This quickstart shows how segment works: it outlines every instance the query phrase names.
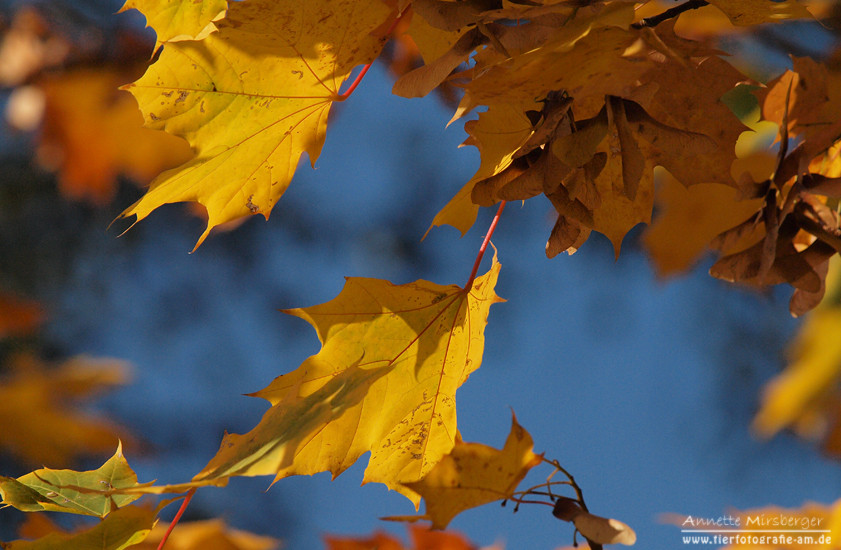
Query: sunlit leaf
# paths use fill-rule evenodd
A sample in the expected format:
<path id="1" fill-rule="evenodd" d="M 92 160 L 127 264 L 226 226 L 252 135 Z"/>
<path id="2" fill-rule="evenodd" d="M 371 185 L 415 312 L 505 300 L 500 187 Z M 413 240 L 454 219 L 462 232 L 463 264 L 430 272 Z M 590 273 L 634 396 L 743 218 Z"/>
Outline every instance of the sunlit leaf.
<path id="1" fill-rule="evenodd" d="M 52 533 L 33 541 L 27 541 L 21 540 L 3 544 L 3 550 L 121 550 L 135 545 L 143 541 L 156 522 L 156 510 L 147 508 L 134 506 L 127 506 L 113 512 L 93 527 L 76 533 Z"/>
<path id="2" fill-rule="evenodd" d="M 232 475 L 275 475 L 275 479 L 296 475 L 331 471 L 335 477 L 348 468 L 365 452 L 372 452 L 363 482 L 380 482 L 418 502 L 421 498 L 404 484 L 422 479 L 455 445 L 456 426 L 455 391 L 481 363 L 484 340 L 483 334 L 490 306 L 500 300 L 493 291 L 500 267 L 496 261 L 488 273 L 476 279 L 470 290 L 422 281 L 398 286 L 378 279 L 349 278 L 339 297 L 322 305 L 287 311 L 311 323 L 316 329 L 323 348 L 294 371 L 275 379 L 268 387 L 255 394 L 274 404 L 250 434 L 227 436 L 214 460 L 196 477 L 197 482 Z"/>
<path id="3" fill-rule="evenodd" d="M 184 201 L 200 202 L 208 211 L 208 227 L 199 239 L 199 245 L 215 225 L 257 213 L 267 216 L 290 182 L 302 153 L 306 152 L 314 164 L 324 143 L 328 112 L 333 102 L 340 99 L 339 88 L 355 66 L 374 60 L 383 45 L 383 38 L 373 34 L 388 18 L 390 9 L 383 3 L 342 0 L 326 4 L 288 0 L 251 0 L 232 3 L 225 18 L 216 24 L 219 31 L 198 42 L 190 41 L 170 43 L 141 79 L 127 87 L 137 99 L 148 127 L 185 137 L 197 154 L 190 162 L 160 175 L 141 199 L 123 212 L 124 217 L 135 216 L 138 222 L 162 204 Z"/>
<path id="4" fill-rule="evenodd" d="M 84 472 L 69 470 L 40 469 L 15 479 L 0 476 L 0 494 L 3 498 L 2 503 L 25 511 L 57 511 L 102 517 L 117 509 L 133 502 L 139 495 L 121 494 L 114 492 L 138 486 L 136 474 L 129 466 L 122 453 L 122 447 L 120 443 L 115 454 L 98 469 Z"/>
<path id="5" fill-rule="evenodd" d="M 530 434 L 512 418 L 512 428 L 504 446 L 501 451 L 479 443 L 467 443 L 457 440 L 451 452 L 447 455 L 420 481 L 406 484 L 423 496 L 426 508 L 424 516 L 389 517 L 383 519 L 415 521 L 419 519 L 430 520 L 434 529 L 444 529 L 454 517 L 462 511 L 495 501 L 510 498 L 529 470 L 541 462 L 541 456 L 532 453 L 533 443 Z"/>
<path id="6" fill-rule="evenodd" d="M 157 35 L 156 49 L 164 43 L 185 40 L 201 40 L 217 29 L 212 22 L 222 18 L 227 8 L 227 0 L 127 0 L 120 12 L 130 9 L 135 9 L 143 13 L 147 19 L 147 26 L 152 27 Z"/>

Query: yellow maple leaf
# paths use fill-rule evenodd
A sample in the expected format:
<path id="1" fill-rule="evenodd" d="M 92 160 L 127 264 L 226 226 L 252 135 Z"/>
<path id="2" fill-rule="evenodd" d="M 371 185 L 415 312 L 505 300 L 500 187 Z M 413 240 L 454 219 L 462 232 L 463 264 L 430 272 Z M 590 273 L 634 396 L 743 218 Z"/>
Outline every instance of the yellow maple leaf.
<path id="1" fill-rule="evenodd" d="M 783 372 L 769 382 L 764 389 L 760 408 L 755 417 L 752 426 L 756 433 L 763 437 L 771 437 L 784 428 L 791 426 L 807 435 L 820 436 L 826 431 L 827 419 L 817 420 L 824 417 L 822 410 L 827 401 L 837 389 L 841 374 L 841 341 L 836 337 L 841 326 L 841 308 L 835 306 L 832 296 L 837 295 L 839 282 L 838 263 L 833 260 L 827 281 L 831 287 L 828 291 L 829 298 L 808 315 L 796 338 L 790 351 L 791 361 Z M 825 429 L 815 428 L 816 422 Z"/>
<path id="2" fill-rule="evenodd" d="M 477 120 L 468 121 L 465 125 L 465 131 L 470 135 L 461 146 L 475 145 L 480 153 L 480 165 L 476 173 L 462 188 L 435 216 L 430 228 L 446 224 L 455 227 L 464 235 L 472 226 L 476 219 L 479 206 L 472 201 L 471 194 L 476 183 L 500 173 L 511 165 L 514 154 L 526 142 L 533 132 L 532 124 L 524 112 L 530 108 L 535 109 L 539 108 L 539 104 L 531 102 L 522 105 L 510 104 L 495 104 L 490 106 L 487 111 L 480 113 Z"/>
<path id="3" fill-rule="evenodd" d="M 200 484 L 233 475 L 275 475 L 276 480 L 287 476 L 331 471 L 335 477 L 353 464 L 364 452 L 372 452 L 363 482 L 381 482 L 405 495 L 417 505 L 421 498 L 404 484 L 422 479 L 453 447 L 457 433 L 455 391 L 482 362 L 483 334 L 490 306 L 502 300 L 493 291 L 501 265 L 495 261 L 489 273 L 477 278 L 470 290 L 422 281 L 397 286 L 379 279 L 349 278 L 342 292 L 334 300 L 317 306 L 286 311 L 308 321 L 316 328 L 323 349 L 308 359 L 295 371 L 281 376 L 255 395 L 274 404 L 254 430 L 245 435 L 227 434 L 218 454 L 195 479 Z"/>
<path id="4" fill-rule="evenodd" d="M 135 9 L 146 15 L 147 19 L 147 25 L 155 30 L 157 36 L 156 51 L 163 43 L 184 40 L 201 40 L 217 29 L 213 22 L 222 18 L 227 8 L 227 0 L 127 0 L 119 12 Z"/>
<path id="5" fill-rule="evenodd" d="M 89 550 L 93 548 L 100 550 L 122 550 L 136 545 L 144 540 L 156 522 L 157 510 L 145 507 L 135 506 L 127 506 L 114 511 L 93 527 L 77 532 L 70 533 L 59 531 L 53 531 L 36 540 L 20 540 L 2 544 L 4 550 Z"/>
<path id="6" fill-rule="evenodd" d="M 462 511 L 495 501 L 510 498 L 529 470 L 541 462 L 543 456 L 533 453 L 533 441 L 529 433 L 518 423 L 512 414 L 512 426 L 504 447 L 500 450 L 478 443 L 466 443 L 458 439 L 451 452 L 447 455 L 421 480 L 406 485 L 423 496 L 426 507 L 425 515 L 392 517 L 383 519 L 406 521 L 431 520 L 433 529 L 444 529 L 454 517 Z"/>
<path id="7" fill-rule="evenodd" d="M 655 197 L 658 214 L 653 224 L 644 232 L 643 242 L 660 276 L 672 275 L 689 269 L 708 248 L 709 243 L 720 233 L 740 222 L 759 209 L 760 200 L 738 201 L 735 188 L 719 184 L 698 184 L 688 188 L 682 185 L 670 174 L 662 172 Z M 743 238 L 741 243 L 726 252 L 742 249 L 746 245 L 755 242 L 759 237 L 756 231 Z"/>
<path id="8" fill-rule="evenodd" d="M 164 203 L 196 201 L 208 210 L 208 225 L 198 242 L 198 247 L 214 226 L 255 213 L 267 215 L 288 186 L 302 153 L 306 152 L 314 164 L 324 143 L 328 111 L 333 102 L 340 99 L 339 88 L 355 66 L 372 61 L 380 52 L 385 38 L 373 34 L 389 17 L 390 10 L 384 3 L 340 0 L 327 4 L 292 0 L 251 0 L 232 3 L 225 18 L 216 24 L 219 30 L 200 41 L 170 42 L 140 80 L 127 86 L 139 103 L 148 127 L 163 130 L 186 138 L 197 154 L 192 160 L 155 178 L 145 196 L 122 213 L 121 217 L 135 216 L 138 222 Z"/>
<path id="9" fill-rule="evenodd" d="M 628 48 L 638 39 L 638 33 L 627 30 L 633 19 L 633 4 L 622 2 L 610 5 L 594 16 L 580 16 L 561 28 L 545 44 L 515 57 L 504 57 L 487 65 L 478 63 L 472 71 L 476 77 L 464 85 L 465 93 L 456 115 L 468 112 L 477 106 L 495 103 L 522 103 L 544 97 L 548 91 L 564 89 L 579 102 L 592 97 L 601 98 L 606 95 L 625 96 L 636 86 L 634 82 L 650 68 L 650 61 L 635 56 Z M 578 116 L 588 116 L 583 112 Z"/>
<path id="10" fill-rule="evenodd" d="M 269 550 L 279 548 L 281 543 L 277 539 L 231 528 L 220 518 L 200 521 L 180 522 L 167 540 L 166 547 L 172 550 Z M 154 550 L 158 548 L 164 534 L 170 526 L 157 524 L 142 543 L 131 548 L 135 550 Z"/>

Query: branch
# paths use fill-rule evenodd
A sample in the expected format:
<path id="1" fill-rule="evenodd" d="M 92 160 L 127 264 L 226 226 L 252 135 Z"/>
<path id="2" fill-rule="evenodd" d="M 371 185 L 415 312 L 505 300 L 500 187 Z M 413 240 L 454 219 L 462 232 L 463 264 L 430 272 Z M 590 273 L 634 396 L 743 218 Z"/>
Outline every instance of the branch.
<path id="1" fill-rule="evenodd" d="M 647 27 L 654 27 L 667 20 L 678 16 L 682 13 L 689 10 L 699 8 L 708 5 L 708 0 L 688 0 L 688 1 L 673 8 L 671 8 L 655 16 L 645 18 L 638 22 L 631 25 L 631 27 L 639 29 Z"/>

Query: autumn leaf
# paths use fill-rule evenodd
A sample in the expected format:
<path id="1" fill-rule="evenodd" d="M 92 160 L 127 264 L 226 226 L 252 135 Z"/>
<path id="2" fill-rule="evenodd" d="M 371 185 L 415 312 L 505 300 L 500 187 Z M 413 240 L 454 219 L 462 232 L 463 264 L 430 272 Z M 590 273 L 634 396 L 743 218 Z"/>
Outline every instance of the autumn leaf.
<path id="1" fill-rule="evenodd" d="M 120 443 L 115 454 L 98 469 L 89 471 L 59 470 L 43 468 L 15 479 L 0 476 L 0 494 L 4 505 L 11 506 L 26 512 L 39 511 L 58 511 L 76 514 L 104 517 L 113 511 L 129 504 L 141 496 L 115 492 L 139 486 L 136 475 L 129 466 L 122 453 L 122 444 Z"/>
<path id="2" fill-rule="evenodd" d="M 578 531 L 589 541 L 591 547 L 595 544 L 614 544 L 633 545 L 636 541 L 636 532 L 626 524 L 615 519 L 597 516 L 582 508 L 578 501 L 564 497 L 558 497 L 553 508 L 553 515 L 559 519 L 573 523 Z"/>
<path id="3" fill-rule="evenodd" d="M 4 365 L 11 370 L 6 377 L 0 379 L 0 423 L 3 427 L 3 436 L 0 440 L 0 449 L 30 463 L 62 464 L 78 455 L 111 451 L 119 433 L 124 439 L 129 436 L 115 424 L 105 419 L 81 412 L 77 405 L 99 392 L 126 383 L 128 376 L 126 364 L 113 360 L 94 360 L 83 357 L 74 358 L 50 369 L 32 356 L 17 356 Z"/>
<path id="4" fill-rule="evenodd" d="M 563 26 L 542 46 L 514 57 L 500 56 L 483 63 L 478 62 L 469 72 L 475 77 L 464 86 L 465 94 L 457 113 L 466 113 L 480 105 L 503 103 L 519 104 L 545 97 L 550 90 L 565 90 L 580 102 L 590 97 L 601 98 L 606 95 L 624 95 L 634 87 L 632 83 L 650 68 L 647 61 L 624 54 L 637 38 L 636 33 L 626 30 L 633 20 L 633 4 L 620 2 L 609 5 L 594 15 L 584 10 L 572 21 Z"/>
<path id="5" fill-rule="evenodd" d="M 696 185 L 686 188 L 668 173 L 662 173 L 654 200 L 658 214 L 651 226 L 647 228 L 642 239 L 659 276 L 668 276 L 687 270 L 708 250 L 709 243 L 720 233 L 742 221 L 759 208 L 759 200 L 737 201 L 737 191 L 733 187 L 713 183 Z M 755 231 L 745 234 L 729 251 L 739 250 L 757 241 L 760 236 Z"/>
<path id="6" fill-rule="evenodd" d="M 202 521 L 180 522 L 167 540 L 166 547 L 176 550 L 270 550 L 280 548 L 282 544 L 277 539 L 231 528 L 222 519 L 211 519 Z M 168 525 L 157 524 L 143 542 L 131 548 L 135 550 L 156 550 L 164 534 L 168 530 Z"/>
<path id="7" fill-rule="evenodd" d="M 480 154 L 480 165 L 476 173 L 434 218 L 430 228 L 446 224 L 455 227 L 464 235 L 474 224 L 478 213 L 478 206 L 470 197 L 476 183 L 499 174 L 511 165 L 514 155 L 533 133 L 533 127 L 525 112 L 528 105 L 499 104 L 490 106 L 487 111 L 480 113 L 477 120 L 469 121 L 465 124 L 465 131 L 470 135 L 461 146 L 472 145 L 476 146 Z M 532 109 L 538 105 L 532 102 Z"/>
<path id="8" fill-rule="evenodd" d="M 426 507 L 425 515 L 419 516 L 397 516 L 382 519 L 404 521 L 431 520 L 433 529 L 445 529 L 452 519 L 462 511 L 495 501 L 510 498 L 529 470 L 541 462 L 543 456 L 532 453 L 533 442 L 529 433 L 517 423 L 516 418 L 512 414 L 512 426 L 504 447 L 500 450 L 478 443 L 466 443 L 458 439 L 450 453 L 442 458 L 434 468 L 419 481 L 406 484 L 423 497 Z"/>
<path id="9" fill-rule="evenodd" d="M 841 344 L 836 336 L 841 324 L 841 310 L 832 298 L 838 295 L 840 280 L 836 261 L 827 279 L 830 285 L 828 299 L 807 315 L 803 324 L 789 349 L 789 361 L 785 370 L 769 382 L 764 388 L 760 407 L 751 426 L 757 435 L 767 438 L 788 427 L 809 438 L 819 438 L 827 435 L 827 428 L 835 419 L 836 410 L 833 404 L 833 398 L 838 392 L 838 386 L 841 379 Z M 827 412 L 834 417 L 827 418 Z"/>
<path id="10" fill-rule="evenodd" d="M 165 43 L 186 40 L 201 40 L 217 29 L 213 22 L 222 18 L 227 8 L 227 0 L 202 0 L 197 2 L 193 0 L 127 0 L 119 12 L 131 9 L 136 9 L 147 16 L 147 26 L 153 28 L 157 35 L 156 50 Z"/>
<path id="11" fill-rule="evenodd" d="M 140 80 L 126 87 L 136 97 L 148 127 L 185 137 L 197 155 L 190 161 L 155 178 L 145 196 L 123 212 L 122 217 L 135 216 L 138 222 L 162 204 L 195 200 L 208 210 L 208 224 L 197 245 L 201 243 L 214 226 L 259 212 L 266 217 L 290 183 L 301 154 L 306 152 L 314 164 L 324 143 L 328 112 L 333 102 L 341 99 L 338 89 L 355 66 L 375 59 L 385 38 L 373 34 L 388 18 L 390 9 L 380 2 L 335 1 L 327 5 L 315 2 L 303 3 L 292 0 L 251 0 L 232 3 L 224 19 L 215 24 L 219 30 L 200 41 L 170 42 Z"/>
<path id="12" fill-rule="evenodd" d="M 129 547 L 133 547 L 144 540 L 156 522 L 157 511 L 146 507 L 128 506 L 113 512 L 93 527 L 76 533 L 51 533 L 32 541 L 20 540 L 2 544 L 3 550 L 54 550 L 59 548 L 63 550 L 89 550 L 95 548 L 99 550 L 121 550 Z"/>
<path id="13" fill-rule="evenodd" d="M 404 546 L 400 540 L 393 536 L 382 531 L 379 531 L 368 537 L 355 537 L 325 536 L 324 539 L 327 550 L 404 550 Z"/>
<path id="14" fill-rule="evenodd" d="M 838 126 L 841 116 L 841 73 L 811 59 L 803 57 L 792 57 L 793 68 L 770 82 L 766 88 L 756 92 L 762 105 L 763 118 L 781 125 L 785 114 L 789 136 L 800 136 L 804 138 L 812 156 L 824 151 L 835 142 L 839 134 Z"/>
<path id="15" fill-rule="evenodd" d="M 330 471 L 335 478 L 366 452 L 372 452 L 363 482 L 381 482 L 418 503 L 421 497 L 405 485 L 423 478 L 453 447 L 456 435 L 455 391 L 482 362 L 483 332 L 490 306 L 500 300 L 493 291 L 500 267 L 496 261 L 488 273 L 476 279 L 470 290 L 420 281 L 398 286 L 382 280 L 349 278 L 338 297 L 322 305 L 286 311 L 311 323 L 316 329 L 323 348 L 293 372 L 276 378 L 268 387 L 253 395 L 267 399 L 273 404 L 259 425 L 246 435 L 227 435 L 216 457 L 195 479 L 198 483 L 232 475 L 275 475 L 275 480 L 289 476 Z"/>
<path id="16" fill-rule="evenodd" d="M 74 199 L 84 199 L 99 204 L 107 203 L 115 194 L 117 175 L 124 174 L 144 184 L 152 180 L 160 171 L 177 165 L 191 158 L 189 146 L 181 139 L 143 127 L 143 120 L 131 96 L 117 89 L 126 79 L 125 72 L 114 69 L 78 69 L 40 79 L 37 84 L 44 93 L 45 114 L 38 145 L 38 157 L 43 166 L 58 171 L 60 188 L 63 194 Z"/>

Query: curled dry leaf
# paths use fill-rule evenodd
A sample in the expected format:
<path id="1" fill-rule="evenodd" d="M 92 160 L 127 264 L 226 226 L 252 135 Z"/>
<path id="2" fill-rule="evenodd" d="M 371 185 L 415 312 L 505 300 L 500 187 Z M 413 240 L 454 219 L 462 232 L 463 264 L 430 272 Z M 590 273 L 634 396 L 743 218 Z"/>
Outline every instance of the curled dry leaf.
<path id="1" fill-rule="evenodd" d="M 579 532 L 590 541 L 599 544 L 614 544 L 633 545 L 636 541 L 636 535 L 633 529 L 626 524 L 618 520 L 596 516 L 581 508 L 577 501 L 564 497 L 559 497 L 555 503 L 552 514 L 559 519 L 573 523 Z"/>

